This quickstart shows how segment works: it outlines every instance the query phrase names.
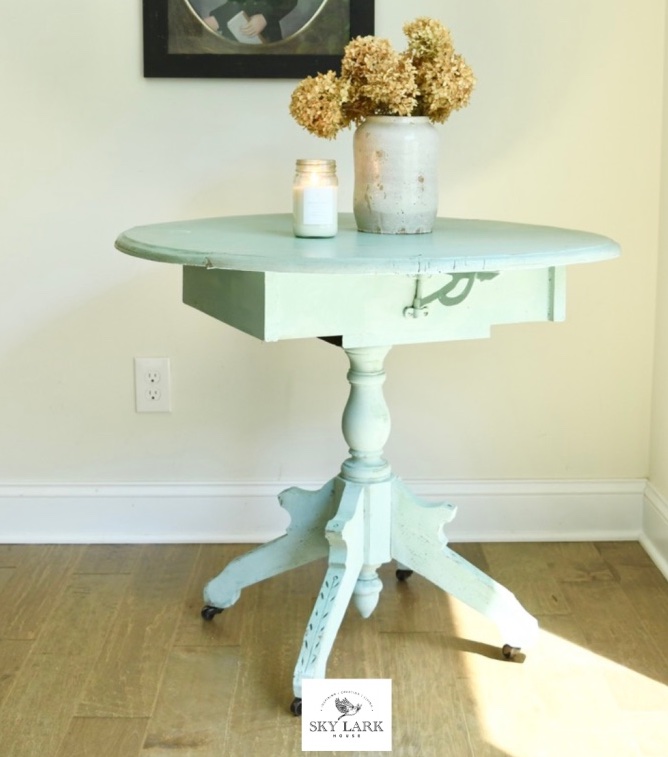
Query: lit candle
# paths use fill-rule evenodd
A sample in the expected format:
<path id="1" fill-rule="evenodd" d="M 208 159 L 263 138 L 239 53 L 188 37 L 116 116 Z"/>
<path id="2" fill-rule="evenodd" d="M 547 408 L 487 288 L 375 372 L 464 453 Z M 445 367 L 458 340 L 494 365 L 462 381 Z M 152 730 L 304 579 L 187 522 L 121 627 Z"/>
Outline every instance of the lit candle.
<path id="1" fill-rule="evenodd" d="M 293 225 L 295 235 L 299 237 L 333 237 L 337 232 L 337 196 L 338 182 L 335 170 L 336 165 L 334 160 L 315 160 L 299 159 L 296 164 L 296 171 L 293 186 Z"/>

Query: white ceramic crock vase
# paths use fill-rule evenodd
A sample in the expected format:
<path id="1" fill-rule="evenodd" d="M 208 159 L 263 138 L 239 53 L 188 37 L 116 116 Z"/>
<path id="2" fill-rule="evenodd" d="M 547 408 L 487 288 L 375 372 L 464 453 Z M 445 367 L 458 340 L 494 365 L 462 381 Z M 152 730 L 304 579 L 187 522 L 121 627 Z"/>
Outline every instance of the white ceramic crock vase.
<path id="1" fill-rule="evenodd" d="M 371 116 L 359 125 L 354 134 L 354 157 L 355 175 L 353 209 L 358 231 L 391 234 L 414 234 L 431 232 L 438 209 L 438 137 L 436 129 L 427 117 Z"/>

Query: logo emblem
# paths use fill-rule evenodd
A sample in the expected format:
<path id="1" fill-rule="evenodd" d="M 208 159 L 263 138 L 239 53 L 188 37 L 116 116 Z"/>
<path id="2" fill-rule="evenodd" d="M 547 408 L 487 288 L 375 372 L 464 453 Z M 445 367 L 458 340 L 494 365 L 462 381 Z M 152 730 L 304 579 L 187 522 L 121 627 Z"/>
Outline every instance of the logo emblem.
<path id="1" fill-rule="evenodd" d="M 336 708 L 342 713 L 339 717 L 339 720 L 346 716 L 351 716 L 357 714 L 362 707 L 362 704 L 353 705 L 347 698 L 343 700 L 336 698 L 335 703 Z"/>
<path id="2" fill-rule="evenodd" d="M 307 751 L 392 751 L 391 679 L 303 679 L 302 684 L 302 750 Z"/>

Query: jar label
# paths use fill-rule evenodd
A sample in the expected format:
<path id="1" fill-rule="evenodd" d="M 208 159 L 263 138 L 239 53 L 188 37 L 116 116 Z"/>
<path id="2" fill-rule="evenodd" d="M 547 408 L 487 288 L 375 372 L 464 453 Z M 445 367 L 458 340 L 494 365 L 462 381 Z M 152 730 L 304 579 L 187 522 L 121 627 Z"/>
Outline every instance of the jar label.
<path id="1" fill-rule="evenodd" d="M 330 224 L 334 222 L 336 218 L 336 209 L 337 191 L 336 187 L 306 187 L 301 190 L 302 197 L 301 218 L 302 223 L 306 225 L 319 225 Z"/>

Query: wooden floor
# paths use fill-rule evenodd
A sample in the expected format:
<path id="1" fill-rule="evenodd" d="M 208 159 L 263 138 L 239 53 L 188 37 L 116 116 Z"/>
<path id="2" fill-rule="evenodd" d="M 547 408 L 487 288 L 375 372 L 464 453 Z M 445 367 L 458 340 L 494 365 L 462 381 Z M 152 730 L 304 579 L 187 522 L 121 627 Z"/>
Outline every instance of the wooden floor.
<path id="1" fill-rule="evenodd" d="M 322 561 L 247 589 L 237 604 L 208 623 L 200 618 L 202 585 L 245 548 L 236 545 L 0 546 L 0 756 L 5 757 L 281 757 L 301 754 L 301 720 L 289 714 L 292 672 L 325 566 Z M 366 622 L 350 607 L 330 658 L 328 675 L 343 678 L 393 678 L 394 755 L 435 757 L 602 757 L 668 754 L 668 584 L 637 543 L 462 544 L 455 549 L 510 588 L 541 623 L 540 641 L 522 663 L 502 660 L 494 626 L 415 574 L 407 583 L 395 582 L 392 565 L 381 569 L 384 588 L 378 608 Z"/>

